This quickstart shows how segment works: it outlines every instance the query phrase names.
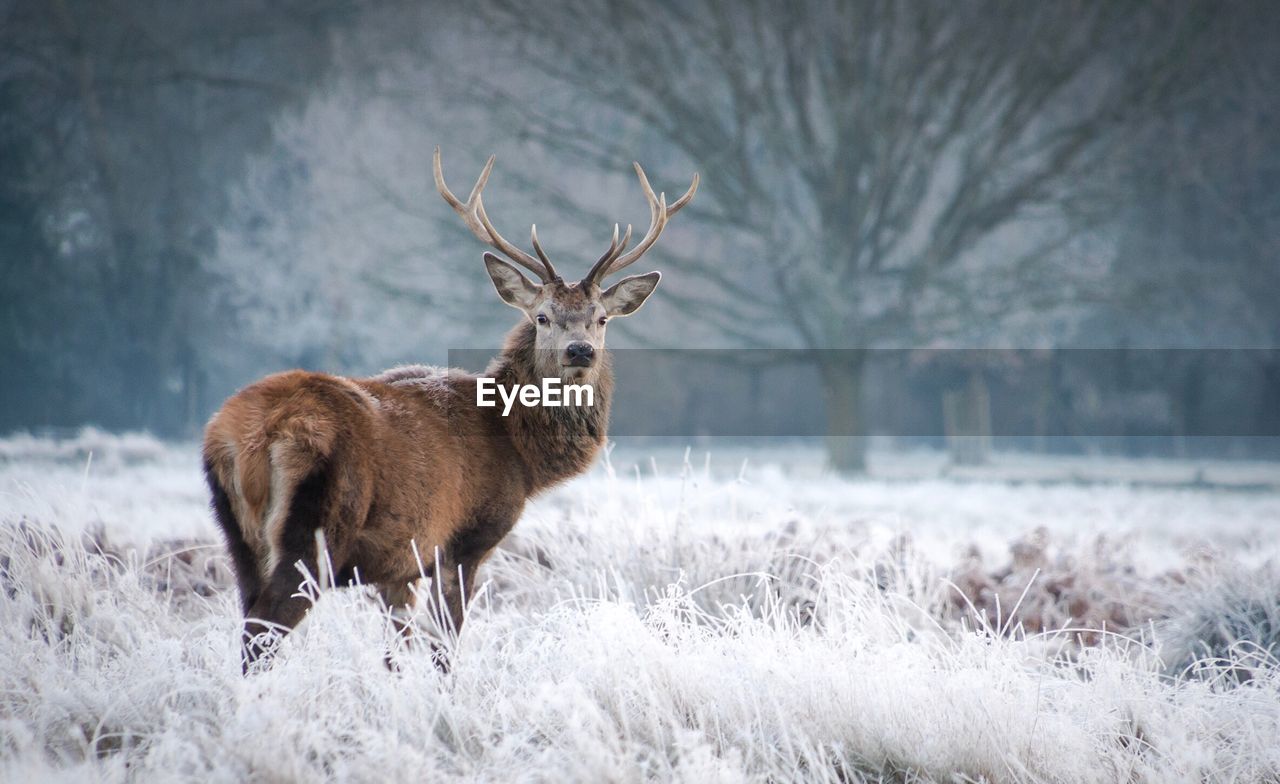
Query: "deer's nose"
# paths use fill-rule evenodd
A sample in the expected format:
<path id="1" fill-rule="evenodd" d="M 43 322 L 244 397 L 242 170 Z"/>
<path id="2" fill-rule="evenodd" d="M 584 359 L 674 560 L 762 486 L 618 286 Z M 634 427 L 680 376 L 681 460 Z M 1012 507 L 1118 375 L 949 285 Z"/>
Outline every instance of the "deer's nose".
<path id="1" fill-rule="evenodd" d="M 583 341 L 576 341 L 568 344 L 565 350 L 567 359 L 573 364 L 587 364 L 593 359 L 594 353 L 594 348 L 590 343 Z"/>

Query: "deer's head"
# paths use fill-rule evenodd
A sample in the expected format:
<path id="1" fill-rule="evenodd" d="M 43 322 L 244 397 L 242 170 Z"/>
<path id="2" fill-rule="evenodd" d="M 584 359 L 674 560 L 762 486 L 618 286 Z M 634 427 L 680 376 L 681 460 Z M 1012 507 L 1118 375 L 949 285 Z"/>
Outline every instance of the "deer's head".
<path id="1" fill-rule="evenodd" d="M 486 215 L 481 195 L 496 158 L 491 156 L 466 201 L 459 200 L 444 183 L 438 146 L 433 157 L 436 188 L 464 221 L 473 234 L 503 254 L 505 259 L 486 251 L 483 261 L 501 300 L 522 312 L 535 329 L 536 352 L 543 376 L 576 381 L 588 380 L 604 347 L 607 321 L 635 313 L 653 292 L 662 276 L 657 271 L 623 278 L 607 288 L 601 288 L 604 279 L 638 260 L 657 240 L 671 217 L 693 199 L 699 179 L 695 173 L 689 190 L 668 208 L 664 194 L 655 194 L 638 162 L 634 167 L 650 207 L 650 227 L 637 246 L 627 250 L 633 232 L 629 225 L 620 240 L 617 224 L 609 248 L 579 282 L 566 282 L 557 272 L 539 242 L 535 224 L 530 232 L 536 258 L 502 238 Z M 535 274 L 539 282 L 533 282 L 516 267 L 516 263 Z"/>

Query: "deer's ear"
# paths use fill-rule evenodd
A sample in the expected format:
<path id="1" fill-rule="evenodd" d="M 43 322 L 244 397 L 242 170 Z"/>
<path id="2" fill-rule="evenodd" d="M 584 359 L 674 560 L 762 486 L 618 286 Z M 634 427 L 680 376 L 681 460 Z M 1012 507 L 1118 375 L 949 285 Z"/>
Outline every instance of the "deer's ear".
<path id="1" fill-rule="evenodd" d="M 483 256 L 487 271 L 501 299 L 510 306 L 526 311 L 532 307 L 540 291 L 540 287 L 533 284 L 512 265 L 486 251 Z"/>
<path id="2" fill-rule="evenodd" d="M 633 313 L 640 308 L 655 289 L 661 278 L 660 272 L 655 272 L 623 278 L 604 292 L 601 296 L 601 302 L 609 316 L 625 316 Z"/>

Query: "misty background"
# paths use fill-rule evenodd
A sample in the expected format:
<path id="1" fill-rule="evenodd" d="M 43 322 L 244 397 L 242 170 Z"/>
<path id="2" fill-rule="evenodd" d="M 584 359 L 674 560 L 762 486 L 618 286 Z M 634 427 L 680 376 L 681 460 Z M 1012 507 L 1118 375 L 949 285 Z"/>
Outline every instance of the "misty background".
<path id="1" fill-rule="evenodd" d="M 576 0 L 542 3 L 270 2 L 0 1 L 0 432 L 95 426 L 190 438 L 231 391 L 265 373 L 295 367 L 363 375 L 405 362 L 446 363 L 450 349 L 496 347 L 518 317 L 494 296 L 475 240 L 433 189 L 429 157 L 439 144 L 451 188 L 466 191 L 491 152 L 499 158 L 485 194 L 488 212 L 506 237 L 524 239 L 532 222 L 558 268 L 580 276 L 606 247 L 614 222 L 647 227 L 647 207 L 629 164 L 642 161 L 656 189 L 678 195 L 698 171 L 703 185 L 637 270 L 662 269 L 664 283 L 641 315 L 613 323 L 609 346 L 652 350 L 654 358 L 689 349 L 747 392 L 710 399 L 673 364 L 620 390 L 617 413 L 632 435 L 675 405 L 656 434 L 683 420 L 691 438 L 710 430 L 689 411 L 723 411 L 795 425 L 796 436 L 827 432 L 829 460 L 842 471 L 862 468 L 869 433 L 951 447 L 954 460 L 981 462 L 993 433 L 1016 432 L 1029 448 L 1275 456 L 1280 416 L 1280 15 L 1272 2 L 813 2 Z M 1030 349 L 1037 367 L 1071 371 L 1016 375 Z"/>

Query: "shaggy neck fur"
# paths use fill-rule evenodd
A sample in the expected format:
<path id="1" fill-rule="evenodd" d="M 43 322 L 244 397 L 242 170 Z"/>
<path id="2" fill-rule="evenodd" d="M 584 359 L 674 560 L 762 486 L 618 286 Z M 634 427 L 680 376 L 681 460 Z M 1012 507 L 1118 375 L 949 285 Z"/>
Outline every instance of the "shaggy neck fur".
<path id="1" fill-rule="evenodd" d="M 602 350 L 588 379 L 578 383 L 590 383 L 593 387 L 593 405 L 589 407 L 552 407 L 515 405 L 503 422 L 516 449 L 525 464 L 532 491 L 542 490 L 587 470 L 606 440 L 613 377 L 607 352 Z M 507 334 L 502 352 L 491 363 L 485 374 L 503 386 L 531 384 L 541 385 L 544 374 L 538 368 L 535 346 L 536 329 L 526 321 Z"/>

